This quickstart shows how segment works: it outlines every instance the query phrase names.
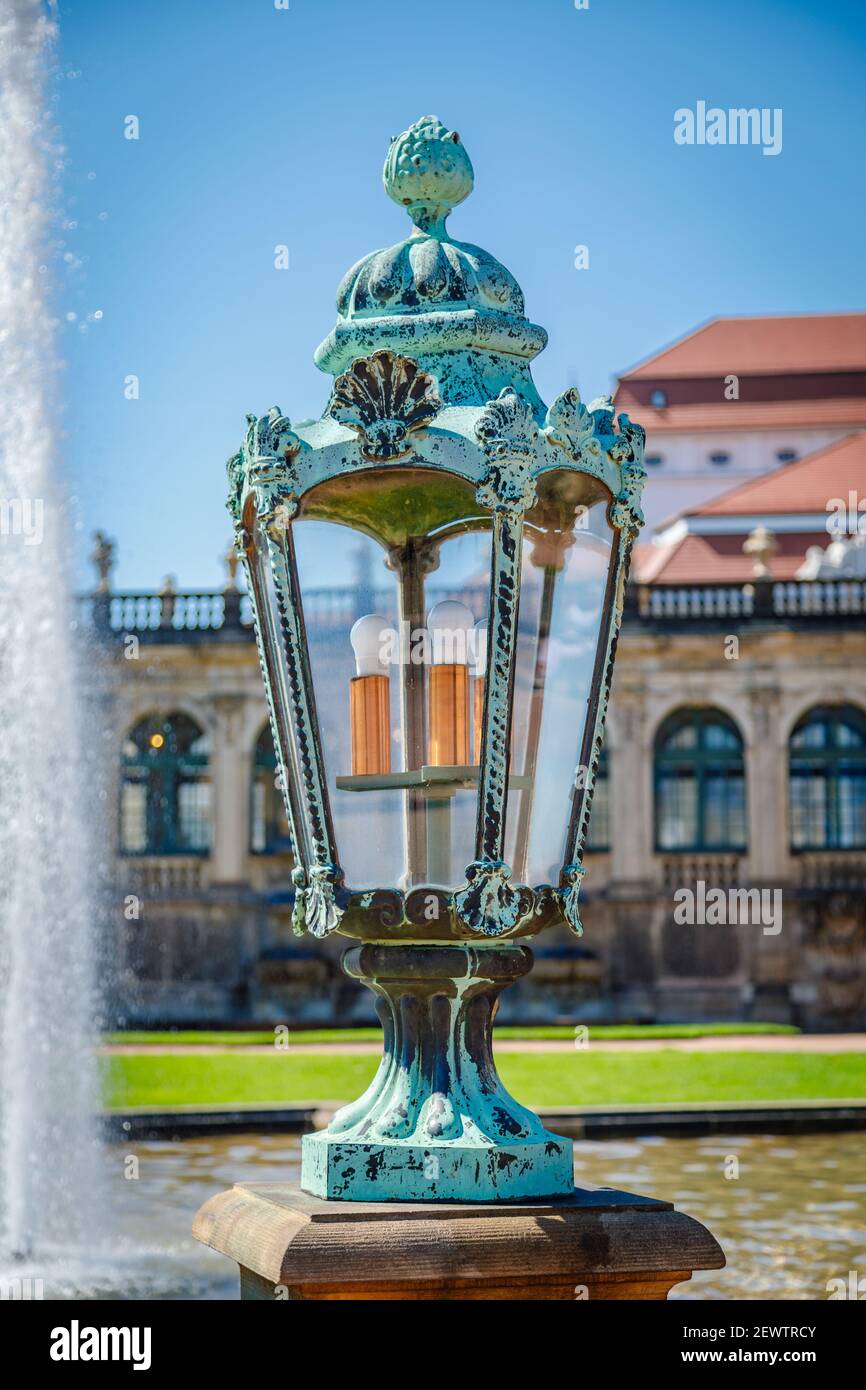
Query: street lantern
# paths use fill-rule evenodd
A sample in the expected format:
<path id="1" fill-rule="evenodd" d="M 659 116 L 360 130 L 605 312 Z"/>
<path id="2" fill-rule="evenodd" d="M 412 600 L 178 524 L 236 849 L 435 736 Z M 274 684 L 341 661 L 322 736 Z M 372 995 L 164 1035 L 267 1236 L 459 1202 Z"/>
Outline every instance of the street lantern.
<path id="1" fill-rule="evenodd" d="M 335 931 L 352 940 L 343 969 L 374 989 L 384 1030 L 384 1057 L 369 1090 L 303 1143 L 302 1187 L 320 1197 L 348 1200 L 512 1200 L 572 1193 L 571 1142 L 549 1132 L 505 1091 L 492 1061 L 491 1028 L 501 990 L 532 968 L 528 939 L 559 924 L 581 933 L 578 905 L 584 847 L 631 546 L 642 524 L 643 432 L 604 397 L 586 406 L 572 387 L 545 408 L 528 365 L 547 343 L 545 331 L 525 318 L 522 290 L 501 263 L 475 245 L 450 239 L 445 218 L 472 191 L 473 168 L 458 134 L 427 116 L 390 142 L 384 188 L 411 216 L 410 235 L 393 247 L 368 255 L 349 271 L 338 290 L 338 322 L 316 353 L 317 365 L 336 379 L 322 418 L 293 424 L 278 408 L 248 420 L 243 445 L 229 462 L 230 506 L 247 577 L 277 759 L 295 853 L 293 925 L 319 938 Z M 348 584 L 359 543 L 374 558 L 365 613 L 322 610 L 321 591 Z M 305 600 L 317 589 L 315 623 L 305 621 Z"/>

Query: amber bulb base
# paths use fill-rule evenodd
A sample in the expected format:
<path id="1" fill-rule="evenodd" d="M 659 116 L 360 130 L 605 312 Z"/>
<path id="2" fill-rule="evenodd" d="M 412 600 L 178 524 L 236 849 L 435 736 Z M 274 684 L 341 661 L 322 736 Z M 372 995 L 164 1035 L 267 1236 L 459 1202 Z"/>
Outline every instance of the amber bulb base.
<path id="1" fill-rule="evenodd" d="M 433 665 L 429 671 L 429 717 L 428 762 L 434 766 L 464 766 L 469 764 L 470 750 L 468 668 L 463 664 Z"/>
<path id="2" fill-rule="evenodd" d="M 389 677 L 381 674 L 354 677 L 350 683 L 350 708 L 352 767 L 352 775 L 371 775 L 391 772 L 390 697 Z"/>

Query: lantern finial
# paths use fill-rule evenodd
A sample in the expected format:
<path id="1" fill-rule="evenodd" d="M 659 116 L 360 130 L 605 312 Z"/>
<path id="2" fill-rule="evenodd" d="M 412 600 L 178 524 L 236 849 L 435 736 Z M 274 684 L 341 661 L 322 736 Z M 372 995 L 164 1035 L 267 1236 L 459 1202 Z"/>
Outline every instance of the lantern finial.
<path id="1" fill-rule="evenodd" d="M 400 242 L 367 254 L 350 267 L 337 289 L 337 324 L 315 352 L 316 366 L 337 378 L 379 350 L 410 357 L 420 370 L 435 378 L 444 404 L 483 406 L 508 386 L 529 402 L 540 425 L 545 414 L 528 366 L 548 342 L 544 329 L 526 319 L 523 293 L 516 279 L 496 257 L 476 244 L 453 239 L 446 227 L 447 216 L 473 191 L 473 167 L 459 135 L 432 115 L 423 117 L 391 140 L 383 172 L 384 189 L 410 216 L 411 226 Z"/>
<path id="2" fill-rule="evenodd" d="M 407 209 L 418 232 L 429 236 L 445 237 L 445 219 L 455 206 L 464 200 L 473 189 L 474 174 L 471 162 L 458 133 L 447 129 L 436 116 L 429 115 L 421 118 L 391 141 L 383 172 L 385 190 L 393 200 Z"/>

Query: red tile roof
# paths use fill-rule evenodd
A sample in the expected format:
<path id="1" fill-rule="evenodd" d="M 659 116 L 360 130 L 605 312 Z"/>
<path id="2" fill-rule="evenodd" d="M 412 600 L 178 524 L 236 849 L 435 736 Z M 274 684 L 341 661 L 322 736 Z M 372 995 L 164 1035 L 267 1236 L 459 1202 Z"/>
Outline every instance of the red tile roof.
<path id="1" fill-rule="evenodd" d="M 728 374 L 749 375 L 786 374 L 866 370 L 866 313 L 838 313 L 765 316 L 720 317 L 692 331 L 672 345 L 622 374 L 622 380 L 645 379 L 723 377 Z"/>
<path id="2" fill-rule="evenodd" d="M 703 517 L 722 516 L 825 513 L 830 499 L 847 497 L 850 490 L 862 497 L 866 492 L 866 429 L 849 435 L 826 448 L 740 485 L 689 511 L 686 515 Z"/>
<path id="3" fill-rule="evenodd" d="M 663 409 L 653 408 L 637 401 L 625 384 L 616 392 L 615 403 L 617 411 L 624 411 L 647 430 L 648 450 L 652 450 L 654 434 L 658 432 L 742 431 L 754 429 L 800 429 L 830 426 L 854 429 L 866 425 L 866 397 L 817 400 L 735 401 L 701 402 L 671 405 Z"/>
<path id="4" fill-rule="evenodd" d="M 744 518 L 743 529 L 731 534 L 691 533 L 666 546 L 642 545 L 635 554 L 634 573 L 639 582 L 683 584 L 706 582 L 747 582 L 753 576 L 752 559 L 742 553 L 742 545 L 752 525 L 751 517 L 827 515 L 831 499 L 847 500 L 850 492 L 861 498 L 866 494 L 866 429 L 845 437 L 827 448 L 733 488 L 714 499 L 680 514 L 683 519 Z M 831 538 L 826 529 L 775 533 L 778 551 L 769 564 L 775 580 L 792 580 L 812 544 L 825 548 Z"/>
<path id="5" fill-rule="evenodd" d="M 742 553 L 745 534 L 723 535 L 696 535 L 690 534 L 677 543 L 664 547 L 642 547 L 642 553 L 634 568 L 634 577 L 641 583 L 683 584 L 714 583 L 746 583 L 754 577 L 753 558 Z M 779 550 L 769 563 L 773 578 L 780 581 L 792 580 L 805 558 L 807 549 L 814 544 L 824 549 L 831 538 L 824 532 L 782 533 L 775 536 Z"/>

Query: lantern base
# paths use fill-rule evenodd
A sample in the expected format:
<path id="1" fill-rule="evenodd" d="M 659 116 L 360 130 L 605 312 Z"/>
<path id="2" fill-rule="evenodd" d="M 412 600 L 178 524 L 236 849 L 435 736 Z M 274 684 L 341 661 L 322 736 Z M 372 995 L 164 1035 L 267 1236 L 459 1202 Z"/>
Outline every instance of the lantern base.
<path id="1" fill-rule="evenodd" d="M 558 1197 L 573 1191 L 573 1161 L 571 1140 L 542 1131 L 543 1136 L 526 1143 L 468 1146 L 464 1144 L 425 1145 L 345 1143 L 325 1132 L 303 1137 L 301 1187 L 306 1192 L 328 1200 L 369 1201 L 441 1201 L 503 1202 Z"/>
<path id="2" fill-rule="evenodd" d="M 337 1112 L 327 1129 L 303 1139 L 302 1189 L 330 1201 L 510 1201 L 556 1197 L 573 1191 L 572 1141 L 546 1131 L 538 1117 L 511 1097 L 498 1077 L 492 1054 L 492 1023 L 501 989 L 530 970 L 533 956 L 525 945 L 516 943 L 438 944 L 405 942 L 367 944 L 349 949 L 342 960 L 346 973 L 365 982 L 378 996 L 377 1010 L 384 1029 L 384 1054 L 376 1075 L 363 1097 Z"/>

